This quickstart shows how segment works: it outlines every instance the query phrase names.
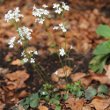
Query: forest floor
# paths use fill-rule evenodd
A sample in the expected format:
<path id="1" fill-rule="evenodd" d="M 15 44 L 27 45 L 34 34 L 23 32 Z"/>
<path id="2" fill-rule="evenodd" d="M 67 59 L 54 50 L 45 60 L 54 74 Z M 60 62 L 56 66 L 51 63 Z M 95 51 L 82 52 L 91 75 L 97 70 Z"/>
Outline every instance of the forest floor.
<path id="1" fill-rule="evenodd" d="M 38 77 L 38 75 L 33 70 L 30 64 L 22 65 L 19 60 L 20 58 L 20 53 L 22 49 L 17 50 L 18 53 L 16 54 L 11 50 L 9 49 L 7 45 L 9 38 L 16 35 L 16 31 L 14 27 L 8 23 L 4 22 L 4 16 L 8 10 L 12 9 L 18 6 L 22 12 L 25 16 L 22 21 L 22 24 L 27 26 L 33 29 L 32 38 L 30 42 L 31 48 L 37 48 L 39 55 L 36 60 L 41 64 L 50 79 L 57 87 L 62 88 L 64 85 L 62 80 L 58 79 L 57 81 L 53 75 L 57 70 L 59 73 L 59 69 L 62 69 L 58 56 L 55 54 L 57 50 L 51 46 L 48 45 L 56 43 L 55 44 L 61 47 L 64 47 L 64 42 L 65 38 L 63 37 L 62 33 L 54 31 L 51 29 L 52 24 L 58 23 L 61 21 L 59 20 L 50 19 L 46 21 L 49 28 L 48 30 L 52 38 L 48 41 L 48 33 L 44 31 L 43 26 L 32 22 L 36 19 L 32 15 L 32 8 L 35 3 L 38 7 L 39 6 L 45 3 L 48 5 L 50 5 L 56 1 L 49 0 L 48 2 L 44 1 L 32 0 L 23 0 L 18 1 L 14 0 L 7 0 L 0 4 L 0 110 L 10 110 L 15 105 L 22 99 L 31 94 L 38 91 L 41 88 L 42 82 Z M 107 87 L 110 87 L 110 80 L 106 73 L 110 71 L 110 68 L 106 69 L 105 74 L 96 74 L 88 68 L 89 62 L 92 57 L 92 52 L 95 47 L 102 42 L 106 40 L 99 37 L 96 33 L 96 29 L 99 24 L 105 24 L 110 25 L 110 19 L 108 14 L 108 10 L 104 10 L 96 6 L 91 6 L 92 8 L 84 6 L 79 6 L 70 0 L 68 3 L 71 8 L 69 12 L 64 16 L 67 21 L 69 29 L 66 34 L 67 44 L 67 50 L 73 45 L 73 49 L 70 51 L 69 58 L 65 60 L 71 65 L 67 69 L 72 72 L 67 78 L 74 82 L 80 80 L 83 86 L 86 88 L 103 84 L 107 85 Z M 83 98 L 70 98 L 66 101 L 70 104 L 67 105 L 71 110 L 110 110 L 110 92 L 102 97 L 96 95 L 92 100 L 88 101 Z M 48 110 L 48 107 L 43 109 L 39 108 L 41 110 Z M 70 110 L 64 108 L 61 110 Z M 22 108 L 18 110 L 23 110 Z"/>

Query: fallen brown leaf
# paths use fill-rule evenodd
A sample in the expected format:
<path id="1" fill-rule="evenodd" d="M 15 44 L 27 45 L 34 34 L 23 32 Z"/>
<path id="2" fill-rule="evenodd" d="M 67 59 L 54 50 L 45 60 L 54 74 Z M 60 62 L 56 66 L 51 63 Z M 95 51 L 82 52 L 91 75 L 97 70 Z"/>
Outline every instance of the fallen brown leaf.
<path id="1" fill-rule="evenodd" d="M 57 82 L 58 82 L 60 78 L 68 77 L 71 73 L 72 70 L 73 69 L 67 66 L 63 66 L 65 67 L 60 68 L 51 75 L 51 77 L 52 81 Z"/>
<path id="2" fill-rule="evenodd" d="M 84 73 L 78 72 L 80 73 L 71 74 L 70 77 L 71 78 L 73 82 L 75 82 L 86 76 L 86 74 Z"/>
<path id="3" fill-rule="evenodd" d="M 110 80 L 105 74 L 97 75 L 99 74 L 95 74 L 91 76 L 91 79 L 94 80 L 98 81 L 103 84 L 107 84 L 110 85 Z"/>
<path id="4" fill-rule="evenodd" d="M 37 108 L 40 110 L 50 110 L 45 106 L 41 105 Z"/>
<path id="5" fill-rule="evenodd" d="M 15 60 L 10 63 L 13 65 L 21 66 L 22 64 L 20 60 L 18 59 Z"/>
<path id="6" fill-rule="evenodd" d="M 0 67 L 0 75 L 4 75 L 8 73 L 9 71 L 9 69 L 8 68 L 4 68 Z"/>
<path id="7" fill-rule="evenodd" d="M 100 97 L 95 97 L 97 98 L 94 98 L 90 104 L 94 107 L 95 107 L 96 110 L 105 110 L 109 105 L 110 107 L 110 97 L 109 99 L 105 99 Z"/>
<path id="8" fill-rule="evenodd" d="M 92 110 L 90 106 L 88 105 L 84 105 L 86 106 L 83 106 L 82 110 Z"/>
<path id="9" fill-rule="evenodd" d="M 51 80 L 55 82 L 58 82 L 59 80 L 58 76 L 56 74 L 52 74 L 51 76 Z"/>
<path id="10" fill-rule="evenodd" d="M 64 103 L 66 103 L 66 107 L 72 108 L 70 109 L 72 110 L 82 110 L 84 103 L 84 99 L 80 99 L 70 98 Z"/>
<path id="11" fill-rule="evenodd" d="M 25 83 L 24 82 L 29 78 L 29 74 L 26 73 L 26 71 L 15 71 L 17 72 L 9 73 L 5 76 L 6 78 L 7 88 L 10 90 L 12 90 L 20 88 L 25 87 Z"/>
<path id="12" fill-rule="evenodd" d="M 81 77 L 81 81 L 80 79 L 82 85 L 84 85 L 84 87 L 87 87 L 91 84 L 92 80 L 90 76 L 86 76 L 82 78 Z"/>

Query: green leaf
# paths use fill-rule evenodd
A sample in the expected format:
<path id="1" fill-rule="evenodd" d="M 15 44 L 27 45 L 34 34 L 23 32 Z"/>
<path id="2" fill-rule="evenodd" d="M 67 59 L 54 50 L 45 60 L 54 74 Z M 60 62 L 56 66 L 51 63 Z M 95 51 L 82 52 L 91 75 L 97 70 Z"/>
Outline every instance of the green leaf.
<path id="1" fill-rule="evenodd" d="M 67 95 L 69 94 L 64 94 L 63 99 L 66 100 L 67 100 L 69 96 Z"/>
<path id="2" fill-rule="evenodd" d="M 81 97 L 82 96 L 84 92 L 80 90 L 78 91 L 77 91 L 76 95 L 77 97 Z"/>
<path id="3" fill-rule="evenodd" d="M 97 55 L 93 57 L 89 64 L 89 68 L 91 68 L 94 72 L 101 73 L 102 73 L 104 69 L 104 65 L 105 65 L 107 60 L 109 56 L 110 55 Z"/>
<path id="4" fill-rule="evenodd" d="M 98 88 L 98 93 L 106 94 L 110 91 L 109 90 L 107 86 L 102 84 L 102 86 L 101 84 Z"/>
<path id="5" fill-rule="evenodd" d="M 60 103 L 60 101 L 54 98 L 51 98 L 49 102 L 51 104 L 59 105 Z"/>
<path id="6" fill-rule="evenodd" d="M 30 101 L 29 97 L 26 97 L 26 98 L 20 101 L 20 105 L 23 106 L 24 109 L 27 110 L 29 107 Z"/>
<path id="7" fill-rule="evenodd" d="M 110 38 L 110 27 L 106 25 L 101 25 L 103 24 L 99 25 L 96 31 L 97 34 L 101 36 L 106 38 Z"/>
<path id="8" fill-rule="evenodd" d="M 59 105 L 57 105 L 55 109 L 56 110 L 61 110 L 61 106 Z"/>
<path id="9" fill-rule="evenodd" d="M 30 97 L 30 107 L 34 108 L 38 106 L 39 102 L 39 97 L 37 92 L 36 94 L 32 94 Z"/>
<path id="10" fill-rule="evenodd" d="M 94 55 L 102 55 L 109 54 L 110 52 L 110 41 L 105 41 L 107 42 L 102 43 L 97 46 L 93 52 Z"/>
<path id="11" fill-rule="evenodd" d="M 35 99 L 30 102 L 30 107 L 34 108 L 38 106 L 39 102 L 38 99 Z"/>
<path id="12" fill-rule="evenodd" d="M 86 100 L 91 100 L 96 94 L 97 93 L 95 88 L 91 87 L 88 87 L 85 91 L 85 96 Z"/>

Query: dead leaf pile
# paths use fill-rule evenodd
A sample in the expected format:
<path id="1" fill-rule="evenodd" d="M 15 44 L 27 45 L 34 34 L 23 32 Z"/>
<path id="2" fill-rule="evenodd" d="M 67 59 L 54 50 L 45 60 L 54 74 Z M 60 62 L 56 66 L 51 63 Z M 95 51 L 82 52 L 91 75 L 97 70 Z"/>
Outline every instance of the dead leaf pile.
<path id="1" fill-rule="evenodd" d="M 29 74 L 26 73 L 26 71 L 19 71 L 21 70 L 14 72 L 13 73 L 9 73 L 5 76 L 7 85 L 7 87 L 9 90 L 13 90 L 25 87 L 26 85 L 25 86 L 25 81 L 29 78 Z"/>

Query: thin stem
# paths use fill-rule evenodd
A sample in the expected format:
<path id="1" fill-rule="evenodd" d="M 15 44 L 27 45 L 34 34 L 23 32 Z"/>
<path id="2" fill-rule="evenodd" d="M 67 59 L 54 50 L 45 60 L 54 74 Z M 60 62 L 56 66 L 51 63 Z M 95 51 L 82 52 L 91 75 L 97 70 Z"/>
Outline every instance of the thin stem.
<path id="1" fill-rule="evenodd" d="M 41 75 L 39 71 L 39 70 L 36 69 L 36 67 L 35 63 L 31 66 L 33 66 L 34 71 L 38 73 L 41 79 L 43 79 L 43 82 L 44 80 Z"/>
<path id="2" fill-rule="evenodd" d="M 64 65 L 59 55 L 58 54 L 60 62 L 63 69 L 63 71 L 65 75 L 66 79 L 65 79 L 67 83 L 67 75 L 64 68 Z"/>

